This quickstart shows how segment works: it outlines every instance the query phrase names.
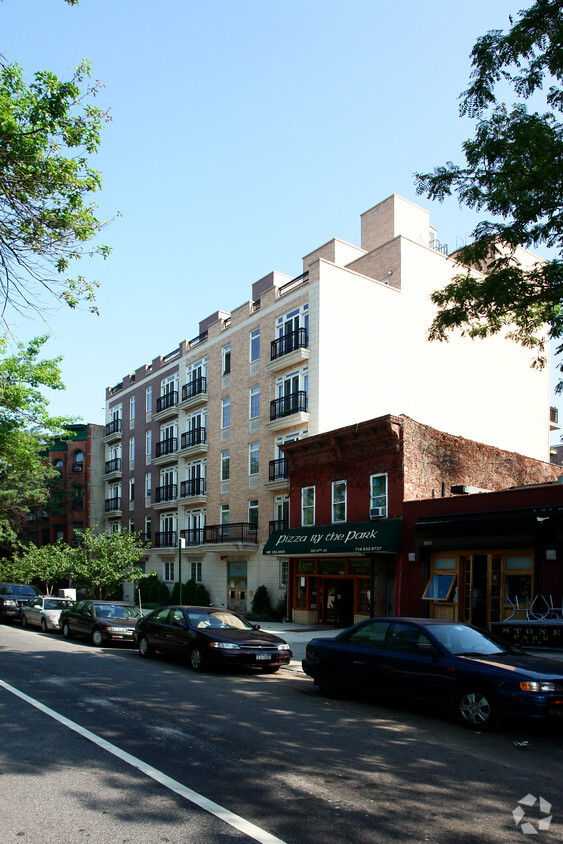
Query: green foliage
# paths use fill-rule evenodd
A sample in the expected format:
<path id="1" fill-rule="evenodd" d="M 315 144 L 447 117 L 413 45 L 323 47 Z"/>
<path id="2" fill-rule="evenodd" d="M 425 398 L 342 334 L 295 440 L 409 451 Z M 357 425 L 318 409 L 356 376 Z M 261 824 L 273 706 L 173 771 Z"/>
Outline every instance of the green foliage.
<path id="1" fill-rule="evenodd" d="M 277 620 L 281 620 L 285 618 L 287 614 L 287 595 L 285 594 L 279 598 L 274 609 L 274 618 Z"/>
<path id="2" fill-rule="evenodd" d="M 171 599 L 169 590 L 165 583 L 160 580 L 154 571 L 140 580 L 139 585 L 143 605 L 152 604 L 157 606 L 169 604 Z"/>
<path id="3" fill-rule="evenodd" d="M 141 538 L 141 533 L 133 532 L 95 533 L 97 525 L 84 531 L 83 536 L 83 543 L 78 552 L 72 579 L 77 586 L 86 588 L 100 599 L 111 594 L 125 582 L 139 580 L 144 577 L 143 570 L 137 565 L 147 544 Z"/>
<path id="4" fill-rule="evenodd" d="M 197 583 L 195 579 L 191 579 L 182 584 L 182 604 L 198 606 L 210 606 L 211 602 L 209 593 L 206 587 L 201 583 Z M 179 585 L 176 581 L 173 588 L 171 598 L 171 603 L 179 603 L 180 599 L 179 591 Z"/>
<path id="5" fill-rule="evenodd" d="M 258 616 L 265 619 L 271 619 L 273 611 L 267 587 L 265 585 L 261 585 L 256 590 L 251 603 L 251 609 L 253 617 Z"/>
<path id="6" fill-rule="evenodd" d="M 425 174 L 416 174 L 417 192 L 441 201 L 455 193 L 461 204 L 494 218 L 480 220 L 473 233 L 474 242 L 456 252 L 456 259 L 467 268 L 432 297 L 439 310 L 429 331 L 430 339 L 445 340 L 453 329 L 472 337 L 484 337 L 508 329 L 508 337 L 534 350 L 534 366 L 545 366 L 547 339 L 563 337 L 563 181 L 560 173 L 563 154 L 563 126 L 559 116 L 563 110 L 563 8 L 561 0 L 538 0 L 527 10 L 519 13 L 520 20 L 506 32 L 494 30 L 479 38 L 472 51 L 472 84 L 461 96 L 460 114 L 476 119 L 475 136 L 462 144 L 467 164 L 463 168 L 450 162 Z M 545 97 L 548 111 L 529 113 L 522 101 L 509 105 L 498 102 L 495 91 L 498 82 L 508 83 L 518 99 L 539 98 L 545 84 L 549 85 Z M 513 257 L 517 245 L 534 248 L 542 244 L 555 250 L 557 256 L 531 269 L 518 265 Z M 488 274 L 484 279 L 470 268 L 482 269 Z"/>
<path id="7" fill-rule="evenodd" d="M 49 360 L 40 358 L 41 349 L 48 338 L 40 337 L 30 341 L 27 346 L 20 343 L 12 354 L 8 353 L 6 337 L 0 339 L 0 545 L 6 554 L 17 543 L 17 535 L 29 510 L 44 505 L 49 495 L 49 482 L 57 476 L 56 471 L 43 459 L 50 437 L 63 434 L 70 420 L 63 417 L 49 417 L 48 401 L 43 392 L 44 388 L 59 390 L 65 388 L 60 379 L 60 357 Z"/>
<path id="8" fill-rule="evenodd" d="M 30 545 L 13 558 L 12 565 L 19 566 L 19 574 L 18 581 L 24 583 L 30 583 L 34 581 L 40 581 L 44 594 L 52 594 L 53 589 L 58 581 L 71 578 L 75 569 L 78 553 L 77 549 L 71 547 L 62 540 L 58 540 L 55 544 L 38 547 Z M 1 563 L 0 572 L 2 572 Z"/>
<path id="9" fill-rule="evenodd" d="M 38 71 L 30 84 L 26 84 L 22 69 L 16 64 L 0 65 L 0 277 L 1 320 L 6 321 L 6 309 L 9 305 L 21 312 L 42 310 L 45 296 L 58 299 L 73 308 L 83 301 L 95 312 L 95 290 L 98 282 L 88 282 L 82 275 L 68 276 L 70 265 L 85 255 L 98 254 L 105 258 L 109 253 L 108 247 L 99 245 L 86 250 L 86 244 L 96 236 L 104 225 L 96 216 L 96 207 L 90 198 L 101 186 L 101 175 L 88 164 L 88 157 L 98 150 L 102 123 L 109 117 L 90 102 L 101 88 L 100 83 L 88 84 L 90 69 L 88 61 L 82 61 L 75 70 L 70 81 L 59 80 L 52 72 Z"/>

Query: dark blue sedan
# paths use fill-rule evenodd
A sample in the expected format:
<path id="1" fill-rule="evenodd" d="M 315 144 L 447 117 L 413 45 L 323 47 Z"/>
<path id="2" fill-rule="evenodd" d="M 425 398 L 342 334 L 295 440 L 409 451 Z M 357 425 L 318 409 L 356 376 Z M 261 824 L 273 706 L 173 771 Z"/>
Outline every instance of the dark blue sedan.
<path id="1" fill-rule="evenodd" d="M 358 689 L 387 694 L 410 700 L 428 701 L 448 706 L 463 726 L 478 730 L 494 729 L 504 715 L 543 718 L 563 715 L 563 663 L 527 654 L 480 630 L 462 623 L 424 619 L 396 618 L 378 618 L 364 621 L 331 638 L 314 639 L 307 645 L 303 668 L 327 697 L 342 697 L 347 690 Z"/>

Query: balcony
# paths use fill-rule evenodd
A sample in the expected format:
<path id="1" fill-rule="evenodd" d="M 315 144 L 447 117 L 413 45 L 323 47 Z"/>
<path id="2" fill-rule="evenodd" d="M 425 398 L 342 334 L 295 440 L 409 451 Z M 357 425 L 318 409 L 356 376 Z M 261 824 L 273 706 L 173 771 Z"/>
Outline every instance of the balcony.
<path id="1" fill-rule="evenodd" d="M 206 453 L 208 449 L 207 440 L 207 430 L 203 427 L 195 427 L 186 432 L 181 435 L 180 446 L 180 456 L 185 457 L 190 457 L 202 453 Z"/>
<path id="2" fill-rule="evenodd" d="M 188 410 L 196 406 L 206 403 L 208 399 L 207 378 L 202 375 L 190 381 L 182 387 L 180 405 L 181 409 Z"/>
<path id="3" fill-rule="evenodd" d="M 178 440 L 176 437 L 172 437 L 156 443 L 154 463 L 159 464 L 170 462 L 176 459 L 176 456 L 178 444 Z"/>
<path id="4" fill-rule="evenodd" d="M 270 421 L 265 423 L 265 427 L 270 430 L 279 430 L 308 422 L 309 418 L 308 410 L 308 400 L 306 391 L 298 391 L 277 399 L 270 402 Z"/>
<path id="5" fill-rule="evenodd" d="M 105 513 L 113 513 L 114 515 L 121 514 L 122 508 L 122 497 L 115 496 L 105 500 Z"/>
<path id="6" fill-rule="evenodd" d="M 105 475 L 120 475 L 122 471 L 122 458 L 115 458 L 105 462 Z"/>
<path id="7" fill-rule="evenodd" d="M 177 500 L 178 487 L 177 484 L 168 484 L 163 486 L 159 486 L 155 488 L 155 504 L 161 504 Z"/>
<path id="8" fill-rule="evenodd" d="M 308 334 L 306 328 L 300 328 L 292 332 L 271 342 L 271 359 L 267 366 L 269 370 L 275 372 L 290 366 L 297 365 L 309 359 Z"/>
<path id="9" fill-rule="evenodd" d="M 226 523 L 228 524 L 208 525 L 204 528 L 204 540 L 205 544 L 228 544 L 232 545 L 249 544 L 257 545 L 257 532 L 258 528 L 257 524 L 247 523 Z"/>
<path id="10" fill-rule="evenodd" d="M 555 407 L 550 407 L 550 431 L 559 430 L 562 428 L 558 421 L 558 409 Z"/>
<path id="11" fill-rule="evenodd" d="M 287 458 L 280 458 L 280 459 L 269 461 L 269 481 L 274 482 L 287 479 L 289 478 L 289 462 Z"/>
<path id="12" fill-rule="evenodd" d="M 169 417 L 177 414 L 178 410 L 177 408 L 178 404 L 178 391 L 173 390 L 158 398 L 157 397 L 156 406 L 155 421 L 161 421 Z"/>
<path id="13" fill-rule="evenodd" d="M 269 522 L 269 536 L 271 536 L 274 531 L 279 530 L 287 530 L 289 527 L 289 519 L 282 519 L 280 520 L 273 520 Z"/>
<path id="14" fill-rule="evenodd" d="M 105 426 L 105 432 L 104 441 L 109 442 L 113 440 L 121 439 L 122 433 L 122 422 L 121 418 L 116 418 L 111 421 Z"/>
<path id="15" fill-rule="evenodd" d="M 185 498 L 196 499 L 200 502 L 206 500 L 206 487 L 205 478 L 201 477 L 195 477 L 182 482 L 180 486 L 180 498 Z"/>
<path id="16" fill-rule="evenodd" d="M 154 548 L 177 548 L 178 544 L 178 536 L 177 531 L 166 531 L 164 532 L 155 532 L 154 537 Z"/>
<path id="17" fill-rule="evenodd" d="M 204 528 L 193 528 L 187 529 L 181 531 L 180 535 L 185 541 L 186 547 L 190 547 L 199 546 L 204 544 Z"/>

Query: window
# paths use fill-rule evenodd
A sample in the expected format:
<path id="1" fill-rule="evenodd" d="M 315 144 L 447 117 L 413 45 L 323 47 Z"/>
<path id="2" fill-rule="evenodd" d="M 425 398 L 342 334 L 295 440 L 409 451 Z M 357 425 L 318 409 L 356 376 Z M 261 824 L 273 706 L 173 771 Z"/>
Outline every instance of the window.
<path id="1" fill-rule="evenodd" d="M 135 485 L 134 480 L 132 477 L 130 480 L 129 478 L 129 499 L 130 501 L 134 501 L 134 489 Z"/>
<path id="2" fill-rule="evenodd" d="M 229 524 L 229 504 L 222 504 L 220 514 L 220 522 L 222 525 Z"/>
<path id="3" fill-rule="evenodd" d="M 250 389 L 250 419 L 255 419 L 259 417 L 260 407 L 260 390 L 259 386 L 255 386 Z"/>
<path id="4" fill-rule="evenodd" d="M 63 461 L 59 459 L 54 462 L 54 467 L 62 476 L 64 467 Z"/>
<path id="5" fill-rule="evenodd" d="M 82 451 L 76 451 L 73 456 L 73 471 L 79 472 L 83 471 L 84 455 Z"/>
<path id="6" fill-rule="evenodd" d="M 230 476 L 230 454 L 229 449 L 225 451 L 221 452 L 221 481 L 228 481 Z"/>
<path id="7" fill-rule="evenodd" d="M 442 557 L 433 559 L 433 571 L 426 585 L 422 598 L 425 600 L 457 602 L 457 589 L 455 589 L 457 578 L 457 573 L 456 568 L 457 562 L 456 558 L 450 558 Z"/>
<path id="8" fill-rule="evenodd" d="M 146 413 L 151 413 L 152 411 L 152 387 L 150 386 L 146 388 Z"/>
<path id="9" fill-rule="evenodd" d="M 135 437 L 131 437 L 129 440 L 129 459 L 130 461 L 134 461 L 135 453 Z"/>
<path id="10" fill-rule="evenodd" d="M 384 474 L 375 474 L 370 477 L 370 517 L 387 517 L 388 477 L 386 473 Z"/>
<path id="11" fill-rule="evenodd" d="M 146 473 L 145 478 L 145 495 L 146 499 L 151 497 L 152 485 L 152 477 L 151 473 Z"/>
<path id="12" fill-rule="evenodd" d="M 287 588 L 288 584 L 288 578 L 289 560 L 281 560 L 279 569 L 280 573 L 280 588 Z"/>
<path id="13" fill-rule="evenodd" d="M 111 531 L 110 531 L 112 534 L 121 532 L 121 524 L 118 522 L 113 522 L 111 525 Z"/>
<path id="14" fill-rule="evenodd" d="M 152 451 L 152 432 L 153 431 L 150 430 L 146 431 L 146 445 L 145 452 L 147 456 L 150 456 Z"/>
<path id="15" fill-rule="evenodd" d="M 250 444 L 249 449 L 249 475 L 257 475 L 259 471 L 259 443 L 255 442 Z"/>
<path id="16" fill-rule="evenodd" d="M 249 500 L 248 511 L 248 523 L 252 525 L 258 525 L 258 511 L 259 503 L 257 499 Z"/>
<path id="17" fill-rule="evenodd" d="M 231 347 L 229 343 L 228 345 L 224 346 L 222 350 L 222 374 L 227 375 L 231 372 Z"/>
<path id="18" fill-rule="evenodd" d="M 340 481 L 336 481 L 332 483 L 332 522 L 334 523 L 346 521 L 346 497 L 347 489 L 345 480 Z"/>
<path id="19" fill-rule="evenodd" d="M 301 524 L 304 526 L 315 524 L 315 486 L 301 488 Z"/>
<path id="20" fill-rule="evenodd" d="M 168 562 L 164 564 L 164 580 L 170 582 L 174 582 L 174 562 Z"/>
<path id="21" fill-rule="evenodd" d="M 128 528 L 130 533 L 133 533 L 135 529 L 135 523 L 133 518 L 132 517 L 129 521 L 129 528 Z"/>
<path id="22" fill-rule="evenodd" d="M 224 429 L 230 427 L 230 398 L 226 398 L 222 400 L 222 423 L 221 427 Z"/>
<path id="23" fill-rule="evenodd" d="M 151 540 L 151 534 L 152 522 L 151 517 L 150 515 L 145 517 L 145 533 L 144 538 L 147 542 Z"/>
<path id="24" fill-rule="evenodd" d="M 198 561 L 196 562 L 191 562 L 190 566 L 191 572 L 191 579 L 198 583 L 202 583 L 202 563 Z"/>
<path id="25" fill-rule="evenodd" d="M 260 354 L 260 329 L 258 328 L 250 333 L 250 362 L 254 362 L 259 360 Z"/>
<path id="26" fill-rule="evenodd" d="M 134 420 L 135 418 L 135 397 L 134 395 L 130 397 L 129 404 L 130 416 L 130 420 Z"/>

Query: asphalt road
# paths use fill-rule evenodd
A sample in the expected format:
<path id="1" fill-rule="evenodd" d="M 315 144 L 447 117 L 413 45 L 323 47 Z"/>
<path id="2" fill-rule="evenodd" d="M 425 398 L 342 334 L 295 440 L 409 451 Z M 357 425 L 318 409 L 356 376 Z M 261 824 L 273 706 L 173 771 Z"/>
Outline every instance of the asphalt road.
<path id="1" fill-rule="evenodd" d="M 495 734 L 474 734 L 457 726 L 440 713 L 359 697 L 337 702 L 324 699 L 296 663 L 273 676 L 249 672 L 194 674 L 182 662 L 161 658 L 142 660 L 132 648 L 100 648 L 6 625 L 0 629 L 0 711 L 2 718 L 0 753 L 0 829 L 3 843 L 40 841 L 44 844 L 197 842 L 262 841 L 266 844 L 325 844 L 329 842 L 510 842 L 523 840 L 522 823 L 547 819 L 536 802 L 518 827 L 512 813 L 529 793 L 552 804 L 552 822 L 533 840 L 553 842 L 563 839 L 563 726 L 509 725 Z"/>

